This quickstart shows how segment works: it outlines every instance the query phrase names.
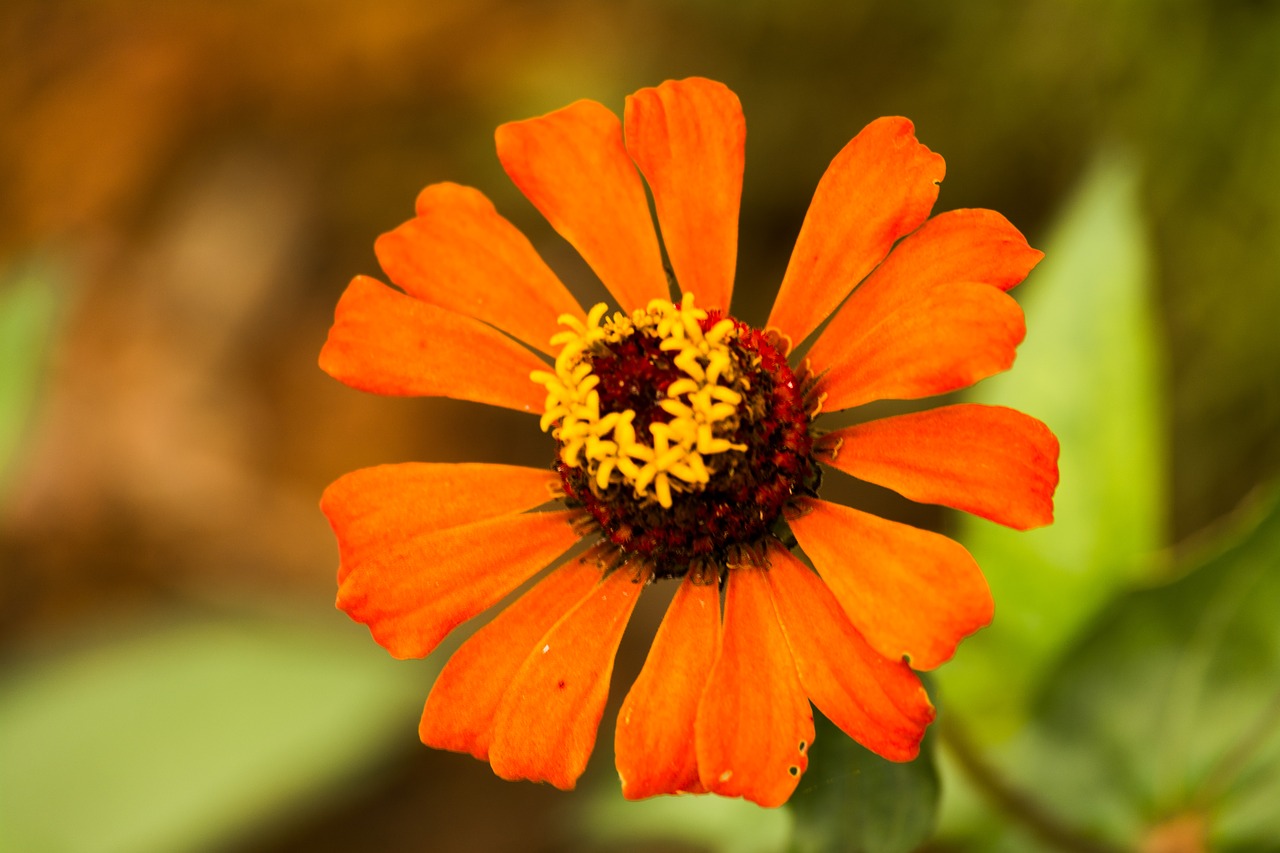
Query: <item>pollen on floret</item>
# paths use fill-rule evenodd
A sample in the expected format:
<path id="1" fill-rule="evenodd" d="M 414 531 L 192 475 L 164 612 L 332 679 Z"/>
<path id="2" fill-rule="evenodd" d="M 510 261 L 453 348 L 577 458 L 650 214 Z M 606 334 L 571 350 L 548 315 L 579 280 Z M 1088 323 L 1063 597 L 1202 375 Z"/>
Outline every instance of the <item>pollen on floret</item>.
<path id="1" fill-rule="evenodd" d="M 566 502 L 586 508 L 604 536 L 625 553 L 648 558 L 658 576 L 683 575 L 696 563 L 723 563 L 731 547 L 758 541 L 768 534 L 792 494 L 808 486 L 814 470 L 809 421 L 794 375 L 764 334 L 730 317 L 697 308 L 692 294 L 685 294 L 680 303 L 654 299 L 643 309 L 607 316 L 604 305 L 594 306 L 584 322 L 573 317 L 560 318 L 566 329 L 551 339 L 560 349 L 553 371 L 535 371 L 530 377 L 548 390 L 542 425 L 557 441 L 556 469 L 562 477 Z"/>

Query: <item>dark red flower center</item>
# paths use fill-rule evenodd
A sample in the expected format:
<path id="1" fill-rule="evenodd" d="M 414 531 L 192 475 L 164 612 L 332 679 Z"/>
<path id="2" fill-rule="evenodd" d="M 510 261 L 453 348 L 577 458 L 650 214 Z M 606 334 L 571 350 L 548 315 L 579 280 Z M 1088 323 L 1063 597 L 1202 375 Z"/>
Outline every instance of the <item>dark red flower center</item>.
<path id="1" fill-rule="evenodd" d="M 727 342 L 738 376 L 733 388 L 743 395 L 736 414 L 722 435 L 736 448 L 706 457 L 707 482 L 685 485 L 673 492 L 669 508 L 648 496 L 639 496 L 627 482 L 612 482 L 602 489 L 586 468 L 559 459 L 555 467 L 562 479 L 568 505 L 583 507 L 597 523 L 602 535 L 627 555 L 644 559 L 652 565 L 655 577 L 680 577 L 692 569 L 724 568 L 736 548 L 757 546 L 773 531 L 788 500 L 798 492 L 814 492 L 818 468 L 813 462 L 810 422 L 800 385 L 784 358 L 763 333 L 731 317 L 735 329 Z M 668 422 L 671 416 L 661 406 L 670 384 L 684 376 L 658 338 L 638 332 L 599 347 L 590 357 L 592 373 L 597 376 L 601 413 L 632 411 L 637 435 L 647 435 L 651 424 Z M 726 317 L 713 310 L 699 324 L 705 333 Z"/>

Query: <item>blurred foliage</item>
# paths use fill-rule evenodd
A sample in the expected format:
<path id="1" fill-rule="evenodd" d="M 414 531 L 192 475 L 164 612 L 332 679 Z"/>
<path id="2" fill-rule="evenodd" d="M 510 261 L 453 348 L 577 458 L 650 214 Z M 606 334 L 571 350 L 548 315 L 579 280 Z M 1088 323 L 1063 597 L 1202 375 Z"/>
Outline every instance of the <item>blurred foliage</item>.
<path id="1" fill-rule="evenodd" d="M 822 748 L 813 751 L 805 777 L 788 806 L 796 822 L 789 849 L 799 853 L 910 853 L 933 835 L 940 783 L 934 766 L 933 748 L 934 736 L 927 736 L 916 761 L 902 763 L 890 762 L 854 743 L 825 717 L 815 716 L 818 733 L 814 743 L 822 742 Z"/>
<path id="2" fill-rule="evenodd" d="M 417 681 L 361 638 L 285 621 L 249 617 L 151 626 L 135 635 L 98 637 L 89 645 L 46 660 L 31 660 L 4 671 L 0 684 L 0 846 L 7 850 L 141 853 L 215 848 L 238 840 L 321 795 L 333 796 L 338 784 L 354 778 L 387 749 L 389 739 L 411 739 L 421 700 Z"/>
<path id="3" fill-rule="evenodd" d="M 586 841 L 591 849 L 627 848 L 635 844 L 651 843 L 656 850 L 681 849 L 710 850 L 719 853 L 779 853 L 786 848 L 793 826 L 791 815 L 786 809 L 765 810 L 745 801 L 708 797 L 663 797 L 634 802 L 624 800 L 614 783 L 596 793 L 575 823 L 574 834 Z"/>
<path id="4" fill-rule="evenodd" d="M 30 427 L 53 342 L 62 301 L 62 276 L 50 266 L 31 261 L 0 274 L 0 496 L 4 490 L 23 438 Z"/>
<path id="5" fill-rule="evenodd" d="M 1166 589 L 1127 591 L 1167 575 L 1148 552 L 1203 529 L 1280 470 L 1280 164 L 1280 6 L 1255 0 L 900 2 L 381 0 L 358 4 L 9 0 L 0 11 L 0 270 L 0 463 L 10 459 L 0 514 L 0 694 L 32 740 L 3 743 L 0 772 L 27 767 L 45 799 L 0 830 L 55 816 L 66 834 L 95 822 L 140 846 L 165 837 L 175 850 L 230 843 L 261 850 L 429 849 L 446 850 L 667 849 L 647 827 L 687 825 L 690 849 L 790 843 L 791 815 L 696 799 L 633 804 L 616 802 L 598 817 L 620 833 L 578 834 L 594 799 L 501 782 L 474 760 L 422 751 L 393 707 L 428 689 L 419 671 L 371 666 L 287 625 L 252 632 L 156 619 L 200 605 L 276 597 L 316 612 L 331 605 L 334 546 L 314 503 L 325 482 L 356 466 L 413 459 L 530 462 L 545 457 L 543 438 L 516 416 L 445 401 L 384 400 L 349 393 L 313 366 L 338 293 L 353 274 L 376 272 L 372 238 L 411 215 L 413 195 L 427 182 L 451 179 L 483 188 L 580 295 L 600 292 L 588 270 L 508 183 L 492 152 L 494 126 L 591 96 L 619 110 L 626 92 L 696 73 L 724 80 L 742 97 L 749 128 L 736 313 L 763 320 L 820 172 L 843 144 L 876 115 L 905 114 L 949 166 L 938 208 L 997 208 L 1051 255 L 1022 289 L 1030 324 L 1010 403 L 1044 419 L 1064 438 L 1059 526 L 1010 538 L 977 523 L 962 528 L 989 572 L 999 616 L 939 673 L 941 717 L 961 721 L 977 745 L 1014 736 L 984 759 L 1015 784 L 1058 797 L 1086 840 L 1266 848 L 1276 742 L 1246 734 L 1266 720 L 1260 690 L 1277 679 L 1259 609 L 1272 592 L 1263 567 L 1277 546 L 1261 532 Z M 945 842 L 1024 844 L 1004 829 L 1021 800 L 952 784 L 955 762 L 944 764 Z M 857 802 L 896 789 L 893 814 L 932 810 L 929 764 L 878 769 L 834 750 L 823 759 L 864 768 L 845 782 Z M 859 841 L 858 809 L 822 805 L 832 838 Z M 136 619 L 142 636 L 88 653 L 102 623 Z M 1193 608 L 1196 595 L 1220 604 L 1221 647 Z M 979 795 L 1016 808 L 995 822 L 964 805 Z M 862 508 L 903 517 L 903 501 L 871 492 Z M 1214 574 L 1245 577 L 1257 571 L 1251 594 L 1213 586 Z M 1094 176 L 1060 228 L 1048 227 L 1086 174 Z M 632 634 L 648 637 L 661 611 L 640 609 Z M 1153 733 L 1190 732 L 1185 744 L 1160 750 Z M 257 752 L 315 778 L 263 770 Z M 816 785 L 805 798 L 845 798 L 841 785 Z M 153 706 L 173 713 L 138 740 Z M 361 693 L 308 704 L 338 683 Z M 73 292 L 48 286 L 67 268 L 77 275 Z M 204 723 L 208 737 L 186 742 L 185 720 Z M 99 763 L 77 776 L 66 769 L 79 754 Z M 884 850 L 924 825 L 906 820 Z M 1127 155 L 1089 169 L 1099 149 Z M 217 695 L 198 708 L 203 672 Z M 126 807 L 138 795 L 174 809 Z M 205 812 L 178 794 L 204 791 Z M 347 634 L 378 656 L 359 627 Z M 1114 763 L 1126 778 L 1095 778 Z M 147 782 L 180 779 L 157 795 Z M 38 248 L 40 267 L 18 266 Z"/>
<path id="6" fill-rule="evenodd" d="M 1280 832 L 1280 680 L 1280 625 L 1274 615 L 1280 598 L 1280 490 L 1273 489 L 1213 546 L 1215 553 L 1187 560 L 1185 577 L 1164 586 L 1133 591 L 1114 600 L 1096 624 L 1049 675 L 1031 727 L 1012 747 L 1007 764 L 1010 778 L 1053 806 L 1065 821 L 1120 849 L 1136 849 L 1156 834 L 1176 826 L 1200 843 L 1184 848 L 1223 851 L 1274 850 Z M 1027 850 L 1026 835 L 1013 834 L 1004 849 Z"/>
<path id="7" fill-rule="evenodd" d="M 1134 192 L 1137 176 L 1126 160 L 1102 160 L 1046 244 L 1050 255 L 1023 301 L 1031 328 L 1051 327 L 1022 348 L 1017 370 L 978 387 L 977 400 L 1023 406 L 1051 423 L 1063 444 L 1056 521 L 1051 528 L 1022 535 L 967 518 L 959 534 L 982 564 L 998 601 L 997 620 L 939 674 L 948 715 L 946 742 L 954 753 L 943 835 L 967 850 L 1267 850 L 1280 835 L 1274 804 L 1280 789 L 1280 624 L 1272 618 L 1280 574 L 1280 493 L 1273 489 L 1248 525 L 1216 533 L 1214 557 L 1186 557 L 1171 570 L 1152 559 L 1162 537 L 1164 422 L 1157 392 L 1160 361 L 1146 301 L 1149 287 L 1143 221 Z M 1182 578 L 1163 587 L 1134 589 L 1172 576 Z"/>
<path id="8" fill-rule="evenodd" d="M 1160 391 L 1164 372 L 1151 304 L 1152 275 L 1145 226 L 1137 195 L 1139 176 L 1133 161 L 1107 157 L 1093 167 L 1044 244 L 1047 257 L 1017 293 L 1026 315 L 1029 336 L 1019 350 L 1015 369 L 980 384 L 969 397 L 977 402 L 1015 407 L 1045 421 L 1057 435 L 1061 449 L 1053 525 L 1029 532 L 1014 531 L 970 516 L 961 517 L 957 534 L 982 566 L 997 603 L 994 624 L 964 643 L 954 662 L 939 673 L 947 703 L 971 719 L 981 719 L 987 738 L 1010 734 L 1056 658 L 1079 631 L 1110 599 L 1142 573 L 1151 573 L 1151 558 L 1165 541 L 1165 420 Z"/>

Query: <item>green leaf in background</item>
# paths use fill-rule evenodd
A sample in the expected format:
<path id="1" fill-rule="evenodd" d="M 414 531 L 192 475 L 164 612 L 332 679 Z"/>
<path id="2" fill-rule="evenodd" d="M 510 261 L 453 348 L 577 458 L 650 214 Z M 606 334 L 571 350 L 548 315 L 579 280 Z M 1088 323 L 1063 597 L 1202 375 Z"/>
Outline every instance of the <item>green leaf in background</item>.
<path id="1" fill-rule="evenodd" d="M 999 739 L 1014 731 L 1045 672 L 1093 615 L 1148 568 L 1151 554 L 1163 544 L 1166 496 L 1161 363 L 1150 299 L 1151 275 L 1146 233 L 1137 198 L 1138 175 L 1131 160 L 1103 157 L 1090 172 L 1044 245 L 1047 257 L 1017 293 L 1027 316 L 1028 335 L 1013 370 L 980 384 L 972 398 L 978 402 L 1011 406 L 1045 421 L 1061 440 L 1060 482 L 1055 501 L 1055 524 L 1025 534 L 965 516 L 957 532 L 984 570 L 997 604 L 994 624 L 963 644 L 956 658 L 937 674 L 948 709 L 982 725 L 973 732 L 979 740 Z"/>
<path id="2" fill-rule="evenodd" d="M 1280 489 L 1276 489 L 1255 510 L 1251 523 L 1219 552 L 1201 560 L 1190 574 L 1164 587 L 1131 592 L 1118 600 L 1052 676 L 1032 728 L 1010 751 L 1017 784 L 1033 791 L 1068 823 L 1124 849 L 1137 849 L 1159 832 L 1181 833 L 1189 845 L 1175 849 L 1229 851 L 1275 850 L 1280 836 L 1280 537 Z M 1008 849 L 1026 850 L 1026 838 L 1008 843 Z"/>
<path id="3" fill-rule="evenodd" d="M 581 812 L 575 812 L 574 832 L 586 843 L 585 849 L 625 847 L 638 844 L 673 845 L 682 850 L 687 846 L 716 853 L 782 853 L 786 848 L 792 827 L 791 813 L 785 809 L 764 809 L 744 800 L 722 798 L 708 795 L 664 796 L 636 802 L 624 800 L 614 779 L 607 790 L 602 788 Z"/>
<path id="4" fill-rule="evenodd" d="M 46 367 L 51 341 L 56 330 L 63 293 L 63 277 L 53 265 L 34 261 L 23 264 L 13 264 L 0 277 L 0 494 L 2 494 L 38 397 L 41 379 Z"/>
<path id="5" fill-rule="evenodd" d="M 57 658 L 10 668 L 0 676 L 0 849 L 18 851 L 156 853 L 221 848 L 270 819 L 279 818 L 386 755 L 393 741 L 412 736 L 430 673 L 412 673 L 354 631 L 333 632 L 281 622 L 248 619 L 178 624 L 129 637 L 106 640 Z"/>
<path id="6" fill-rule="evenodd" d="M 809 767 L 789 805 L 796 818 L 792 849 L 798 853 L 908 853 L 932 836 L 940 786 L 932 757 L 932 737 L 927 737 L 917 760 L 905 763 L 890 762 L 858 745 L 822 716 L 815 713 L 817 733 Z"/>

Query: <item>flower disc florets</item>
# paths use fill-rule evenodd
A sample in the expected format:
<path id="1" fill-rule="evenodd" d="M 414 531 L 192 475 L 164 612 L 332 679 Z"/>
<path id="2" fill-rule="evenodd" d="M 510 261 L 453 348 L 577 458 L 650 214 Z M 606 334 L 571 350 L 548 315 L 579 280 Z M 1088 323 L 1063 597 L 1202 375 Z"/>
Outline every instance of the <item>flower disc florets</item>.
<path id="1" fill-rule="evenodd" d="M 681 576 L 692 567 L 724 566 L 733 548 L 755 546 L 772 530 L 790 496 L 813 486 L 812 441 L 800 387 L 785 360 L 762 333 L 733 318 L 695 308 L 691 293 L 678 304 L 658 299 L 629 316 L 620 312 L 606 319 L 603 303 L 592 308 L 585 323 L 569 315 L 559 319 L 568 329 L 551 340 L 562 348 L 554 370 L 531 374 L 548 392 L 542 429 L 551 431 L 558 444 L 557 464 L 568 503 L 586 508 L 605 536 L 625 554 L 647 558 L 657 576 Z"/>

